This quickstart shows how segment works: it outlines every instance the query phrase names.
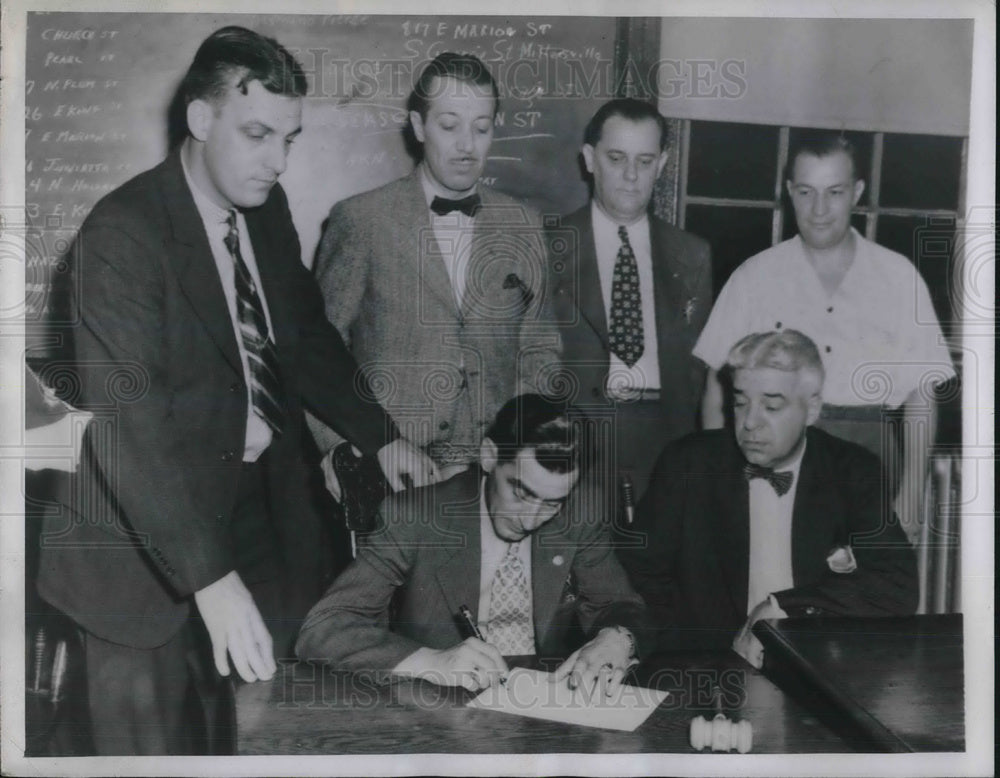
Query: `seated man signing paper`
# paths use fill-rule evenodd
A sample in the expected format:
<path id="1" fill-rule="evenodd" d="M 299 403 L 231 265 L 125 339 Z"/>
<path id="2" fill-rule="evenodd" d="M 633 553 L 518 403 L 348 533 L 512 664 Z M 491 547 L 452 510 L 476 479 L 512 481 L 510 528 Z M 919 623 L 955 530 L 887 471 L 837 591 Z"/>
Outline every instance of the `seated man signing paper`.
<path id="1" fill-rule="evenodd" d="M 813 428 L 822 406 L 823 366 L 813 341 L 795 330 L 747 335 L 731 349 L 723 375 L 732 392 L 735 428 L 694 433 L 667 447 L 657 463 L 649 489 L 637 509 L 636 530 L 646 534 L 645 546 L 621 555 L 634 585 L 648 603 L 662 649 L 731 646 L 755 666 L 762 666 L 762 648 L 749 630 L 757 619 L 809 615 L 887 616 L 914 613 L 918 595 L 915 556 L 888 505 L 878 458 L 863 448 Z"/>
<path id="2" fill-rule="evenodd" d="M 575 610 L 589 641 L 570 655 L 555 672 L 555 680 L 592 689 L 599 681 L 611 695 L 636 659 L 646 613 L 613 552 L 607 519 L 609 501 L 583 465 L 583 445 L 576 415 L 565 406 L 533 393 L 513 398 L 503 406 L 481 444 L 480 465 L 443 483 L 390 496 L 381 506 L 378 529 L 362 538 L 358 556 L 308 614 L 297 644 L 299 658 L 328 662 L 341 669 L 385 671 L 475 691 L 500 682 L 508 671 L 504 656 L 531 655 L 551 656 L 562 651 L 570 619 L 562 597 L 571 574 L 575 582 Z"/>

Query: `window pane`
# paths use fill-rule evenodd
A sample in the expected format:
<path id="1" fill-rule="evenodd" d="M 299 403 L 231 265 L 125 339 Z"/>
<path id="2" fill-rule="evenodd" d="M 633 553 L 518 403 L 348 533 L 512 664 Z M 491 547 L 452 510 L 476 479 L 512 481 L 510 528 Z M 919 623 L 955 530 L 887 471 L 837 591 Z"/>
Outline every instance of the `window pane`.
<path id="1" fill-rule="evenodd" d="M 870 180 L 873 140 L 873 133 L 848 131 L 841 134 L 854 145 L 857 174 L 865 180 Z M 789 154 L 791 158 L 800 143 L 807 142 L 820 136 L 839 131 L 831 129 L 791 128 L 789 135 Z M 867 186 L 859 201 L 857 206 L 864 206 L 869 203 Z M 788 201 L 787 191 L 783 188 L 783 200 Z M 788 175 L 792 172 L 788 170 L 784 175 Z"/>
<path id="2" fill-rule="evenodd" d="M 685 229 L 708 240 L 712 248 L 714 296 L 716 296 L 734 269 L 745 260 L 771 246 L 772 209 L 689 205 L 686 210 Z"/>
<path id="3" fill-rule="evenodd" d="M 778 128 L 757 125 L 691 121 L 688 176 L 688 193 L 692 195 L 731 198 L 773 200 L 778 148 Z"/>
<path id="4" fill-rule="evenodd" d="M 953 264 L 955 225 L 953 220 L 936 218 L 931 220 L 925 217 L 904 217 L 881 215 L 878 220 L 876 238 L 878 243 L 902 254 L 913 261 L 928 287 L 938 319 L 946 330 L 954 318 L 950 298 L 952 288 L 951 279 Z"/>
<path id="5" fill-rule="evenodd" d="M 962 138 L 921 135 L 886 134 L 884 138 L 883 159 L 880 200 L 883 207 L 929 208 L 958 210 L 961 164 Z"/>

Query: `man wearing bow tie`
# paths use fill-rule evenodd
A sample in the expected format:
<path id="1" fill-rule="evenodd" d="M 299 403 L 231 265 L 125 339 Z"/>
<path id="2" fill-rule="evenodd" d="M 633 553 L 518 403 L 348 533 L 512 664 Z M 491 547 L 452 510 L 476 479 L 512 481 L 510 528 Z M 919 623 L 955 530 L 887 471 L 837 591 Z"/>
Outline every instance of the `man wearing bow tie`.
<path id="1" fill-rule="evenodd" d="M 649 604 L 662 648 L 719 647 L 729 645 L 759 667 L 763 652 L 749 629 L 760 618 L 823 614 L 871 616 L 912 614 L 917 602 L 916 558 L 890 509 L 878 458 L 863 448 L 812 427 L 822 408 L 823 367 L 814 342 L 795 330 L 748 335 L 729 351 L 725 374 L 732 396 L 735 429 L 698 432 L 668 446 L 658 460 L 648 491 L 637 510 L 636 529 L 645 535 L 644 547 L 620 554 L 633 582 Z"/>
<path id="2" fill-rule="evenodd" d="M 575 239 L 563 241 L 567 251 L 553 255 L 553 304 L 563 341 L 563 368 L 573 375 L 577 393 L 572 401 L 596 417 L 610 420 L 614 445 L 610 467 L 632 480 L 635 497 L 641 496 L 658 453 L 665 444 L 694 430 L 706 370 L 690 353 L 711 308 L 711 257 L 708 243 L 669 224 L 650 211 L 654 185 L 667 160 L 667 123 L 653 105 L 628 98 L 609 101 L 597 111 L 584 132 L 583 159 L 593 182 L 592 202 L 562 220 L 560 231 L 571 230 Z"/>
<path id="3" fill-rule="evenodd" d="M 339 329 L 364 372 L 371 376 L 376 398 L 406 433 L 427 451 L 439 466 L 435 476 L 446 476 L 476 461 L 483 432 L 503 403 L 523 390 L 539 388 L 540 370 L 558 361 L 558 336 L 542 293 L 546 264 L 539 215 L 527 205 L 478 184 L 492 141 L 499 100 L 498 86 L 487 68 L 475 57 L 447 52 L 433 59 L 419 75 L 409 102 L 409 125 L 423 157 L 412 174 L 334 205 L 318 250 L 315 271 L 325 297 L 327 318 Z M 321 424 L 310 424 L 322 452 L 330 451 L 342 439 Z"/>
<path id="4" fill-rule="evenodd" d="M 614 554 L 600 472 L 593 472 L 575 412 L 563 403 L 535 394 L 524 394 L 505 403 L 480 445 L 480 465 L 445 482 L 393 495 L 381 506 L 378 529 L 362 537 L 358 557 L 337 579 L 306 619 L 297 646 L 299 658 L 330 663 L 336 668 L 422 678 L 436 684 L 477 690 L 498 682 L 507 672 L 506 656 L 563 656 L 574 615 L 588 639 L 556 669 L 555 680 L 592 689 L 596 681 L 610 694 L 647 647 L 645 611 Z M 571 603 L 564 598 L 569 576 L 575 578 L 575 598 Z"/>

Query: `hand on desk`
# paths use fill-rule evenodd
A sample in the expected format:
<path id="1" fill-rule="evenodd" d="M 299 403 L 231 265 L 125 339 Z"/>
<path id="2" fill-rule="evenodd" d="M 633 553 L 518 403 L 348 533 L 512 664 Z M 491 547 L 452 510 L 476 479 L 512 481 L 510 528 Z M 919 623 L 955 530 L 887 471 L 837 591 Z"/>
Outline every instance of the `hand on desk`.
<path id="1" fill-rule="evenodd" d="M 216 667 L 221 676 L 229 676 L 229 656 L 243 681 L 269 680 L 276 670 L 271 637 L 251 595 L 235 570 L 195 593 L 194 598 L 200 614 L 210 635 Z"/>
<path id="2" fill-rule="evenodd" d="M 590 698 L 599 683 L 607 696 L 613 695 L 620 686 L 627 671 L 639 662 L 634 655 L 634 640 L 628 632 L 619 628 L 605 627 L 593 639 L 572 654 L 558 667 L 553 675 L 553 681 L 566 680 L 570 689 L 581 688 Z"/>
<path id="3" fill-rule="evenodd" d="M 448 649 L 437 650 L 424 647 L 409 655 L 393 669 L 394 673 L 423 679 L 442 686 L 461 686 L 470 691 L 477 692 L 487 687 L 496 685 L 507 678 L 508 667 L 500 652 L 493 646 L 477 638 L 472 637 Z"/>
<path id="4" fill-rule="evenodd" d="M 733 641 L 732 649 L 758 670 L 762 668 L 764 650 L 761 643 L 752 632 L 752 628 L 756 621 L 766 618 L 784 618 L 788 615 L 781 609 L 773 598 L 769 597 L 756 605 L 749 616 L 747 621 L 739 631 Z"/>

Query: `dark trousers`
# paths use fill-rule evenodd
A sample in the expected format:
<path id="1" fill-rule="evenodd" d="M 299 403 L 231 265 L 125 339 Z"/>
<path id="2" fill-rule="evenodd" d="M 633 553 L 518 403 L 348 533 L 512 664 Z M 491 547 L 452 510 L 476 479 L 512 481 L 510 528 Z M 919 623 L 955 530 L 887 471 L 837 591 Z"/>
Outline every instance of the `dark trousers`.
<path id="1" fill-rule="evenodd" d="M 232 754 L 235 741 L 235 720 L 232 688 L 238 677 L 233 667 L 228 678 L 220 676 L 215 667 L 209 636 L 192 599 L 190 619 L 166 644 L 152 649 L 140 649 L 118 644 L 84 633 L 84 639 L 89 705 L 95 746 L 98 755 L 209 754 Z M 277 658 L 289 657 L 296 624 L 284 618 L 285 582 L 272 523 L 267 509 L 266 462 L 243 465 L 231 532 L 239 574 L 251 592 L 273 638 Z"/>

